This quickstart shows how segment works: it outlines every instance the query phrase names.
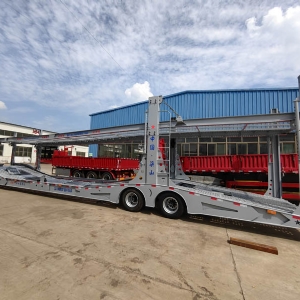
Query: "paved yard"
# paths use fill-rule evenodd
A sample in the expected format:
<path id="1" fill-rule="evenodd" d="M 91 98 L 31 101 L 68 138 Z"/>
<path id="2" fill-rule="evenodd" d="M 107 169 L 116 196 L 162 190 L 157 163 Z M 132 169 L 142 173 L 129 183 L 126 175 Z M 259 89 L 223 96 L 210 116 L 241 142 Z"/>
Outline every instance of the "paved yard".
<path id="1" fill-rule="evenodd" d="M 296 230 L 284 230 L 262 226 L 211 218 L 187 218 L 179 220 L 170 220 L 162 217 L 152 209 L 147 209 L 140 213 L 130 213 L 113 205 L 94 205 L 0 189 L 0 298 L 24 300 L 92 299 L 188 299 L 199 300 L 236 299 L 293 300 L 300 296 L 300 232 Z M 279 256 L 227 244 L 229 237 L 240 238 L 277 247 L 279 251 Z"/>

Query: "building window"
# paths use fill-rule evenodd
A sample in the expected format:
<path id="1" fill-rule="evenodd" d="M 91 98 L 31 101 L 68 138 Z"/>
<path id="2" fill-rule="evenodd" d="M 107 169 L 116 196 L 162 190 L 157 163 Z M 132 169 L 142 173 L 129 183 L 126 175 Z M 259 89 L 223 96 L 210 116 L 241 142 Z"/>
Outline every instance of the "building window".
<path id="1" fill-rule="evenodd" d="M 76 156 L 85 157 L 85 152 L 76 151 Z"/>
<path id="2" fill-rule="evenodd" d="M 284 155 L 285 154 L 295 153 L 295 144 L 293 143 L 281 143 L 281 151 Z"/>
<path id="3" fill-rule="evenodd" d="M 197 143 L 198 142 L 198 138 L 186 138 L 186 143 Z"/>
<path id="4" fill-rule="evenodd" d="M 211 156 L 215 155 L 215 151 L 216 145 L 214 144 L 207 144 L 208 147 L 207 150 L 208 148 L 207 153 L 210 157 Z"/>
<path id="5" fill-rule="evenodd" d="M 32 147 L 21 147 L 17 146 L 16 148 L 16 152 L 15 156 L 26 157 L 30 157 L 31 159 L 32 153 Z"/>
<path id="6" fill-rule="evenodd" d="M 199 139 L 200 143 L 204 143 L 211 142 L 211 138 L 201 138 Z"/>
<path id="7" fill-rule="evenodd" d="M 126 144 L 125 156 L 123 157 L 128 158 L 132 158 L 133 156 L 132 157 L 133 153 L 132 155 L 133 149 L 132 151 L 133 145 L 129 144 Z"/>
<path id="8" fill-rule="evenodd" d="M 237 153 L 238 155 L 247 154 L 247 144 L 243 143 L 245 144 L 241 143 L 238 143 L 237 146 Z"/>
<path id="9" fill-rule="evenodd" d="M 113 157 L 113 145 L 108 145 L 104 144 L 106 145 L 99 145 L 99 152 L 98 152 L 100 157 Z"/>
<path id="10" fill-rule="evenodd" d="M 281 135 L 280 137 L 280 141 L 284 141 L 295 142 L 295 134 L 288 134 L 286 135 Z"/>
<path id="11" fill-rule="evenodd" d="M 227 141 L 231 143 L 237 142 L 241 142 L 241 137 L 229 137 L 228 136 Z"/>
<path id="12" fill-rule="evenodd" d="M 258 144 L 256 143 L 249 143 L 248 146 L 248 154 L 258 154 Z"/>
<path id="13" fill-rule="evenodd" d="M 260 136 L 259 139 L 260 142 L 267 142 L 267 137 L 265 136 Z"/>
<path id="14" fill-rule="evenodd" d="M 237 154 L 236 149 L 236 144 L 234 144 L 230 143 L 229 145 L 228 143 L 228 152 L 227 150 L 228 155 L 235 155 Z"/>
<path id="15" fill-rule="evenodd" d="M 13 131 L 5 130 L 0 130 L 0 135 L 5 136 L 14 136 L 14 132 Z"/>
<path id="16" fill-rule="evenodd" d="M 213 142 L 218 143 L 216 142 L 221 142 L 225 143 L 226 142 L 226 138 L 213 138 Z"/>
<path id="17" fill-rule="evenodd" d="M 2 145 L 0 145 L 0 156 L 3 156 L 3 150 L 4 146 Z"/>
<path id="18" fill-rule="evenodd" d="M 15 133 L 14 131 L 6 130 L 0 130 L 0 135 L 5 136 L 13 137 Z M 25 133 L 17 132 L 17 137 L 25 137 L 34 136 L 34 134 L 29 134 Z"/>
<path id="19" fill-rule="evenodd" d="M 199 155 L 202 156 L 207 156 L 207 144 L 200 144 L 199 147 Z"/>
<path id="20" fill-rule="evenodd" d="M 229 143 L 228 146 L 228 154 L 231 155 L 242 155 L 247 154 L 247 144 L 245 143 Z"/>
<path id="21" fill-rule="evenodd" d="M 190 146 L 190 154 L 188 155 L 192 156 L 196 156 L 198 155 L 197 150 L 197 146 L 199 145 L 195 143 L 191 143 Z"/>
<path id="22" fill-rule="evenodd" d="M 260 146 L 260 154 L 268 154 L 268 147 L 267 143 L 261 143 Z"/>
<path id="23" fill-rule="evenodd" d="M 41 156 L 41 158 L 50 159 L 52 158 L 53 152 L 55 150 L 57 150 L 57 147 L 42 147 Z"/>
<path id="24" fill-rule="evenodd" d="M 217 149 L 217 153 L 215 154 L 220 155 L 226 155 L 226 146 L 225 142 L 224 144 L 219 143 L 216 145 Z"/>
<path id="25" fill-rule="evenodd" d="M 124 144 L 120 145 L 108 144 L 100 144 L 98 147 L 98 156 L 101 157 L 106 157 L 133 158 L 139 158 L 140 154 L 138 150 L 142 147 L 138 145 L 140 144 Z"/>
<path id="26" fill-rule="evenodd" d="M 185 156 L 189 156 L 190 150 L 190 144 L 182 144 L 182 155 Z"/>
<path id="27" fill-rule="evenodd" d="M 258 141 L 258 137 L 243 137 L 243 142 L 252 142 L 255 143 L 253 142 L 257 143 Z"/>

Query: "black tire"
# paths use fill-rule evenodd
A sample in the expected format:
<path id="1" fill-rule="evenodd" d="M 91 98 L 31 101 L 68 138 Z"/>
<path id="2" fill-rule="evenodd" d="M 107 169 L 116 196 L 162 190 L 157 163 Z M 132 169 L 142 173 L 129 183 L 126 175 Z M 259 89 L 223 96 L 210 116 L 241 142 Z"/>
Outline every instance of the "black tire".
<path id="1" fill-rule="evenodd" d="M 112 174 L 108 172 L 104 172 L 101 176 L 103 180 L 112 180 L 113 178 Z"/>
<path id="2" fill-rule="evenodd" d="M 159 208 L 163 216 L 168 217 L 166 218 L 176 219 L 181 217 L 185 212 L 185 207 L 184 203 L 182 199 L 179 195 L 176 194 L 171 192 L 167 192 L 159 196 L 158 203 Z"/>
<path id="3" fill-rule="evenodd" d="M 75 170 L 73 173 L 73 177 L 79 178 L 83 178 L 84 177 L 84 173 L 79 170 Z"/>
<path id="4" fill-rule="evenodd" d="M 122 204 L 126 210 L 133 212 L 137 212 L 141 210 L 144 206 L 145 202 L 143 195 L 139 190 L 133 188 L 129 188 L 123 192 L 121 196 L 121 200 Z"/>
<path id="5" fill-rule="evenodd" d="M 97 173 L 93 171 L 89 171 L 86 176 L 86 178 L 93 179 L 97 179 L 98 177 Z"/>

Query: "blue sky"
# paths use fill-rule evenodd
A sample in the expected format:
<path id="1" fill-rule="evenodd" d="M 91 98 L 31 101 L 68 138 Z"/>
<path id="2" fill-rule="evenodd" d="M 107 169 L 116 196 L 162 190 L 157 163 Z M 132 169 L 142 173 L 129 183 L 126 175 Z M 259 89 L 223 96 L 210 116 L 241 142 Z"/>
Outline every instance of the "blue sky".
<path id="1" fill-rule="evenodd" d="M 186 90 L 194 90 L 279 87 L 297 87 L 297 77 L 300 73 L 300 5 L 298 0 L 234 0 L 230 1 L 218 0 L 213 1 L 193 0 L 186 1 L 156 0 L 125 0 L 98 1 L 94 0 L 51 0 L 47 1 L 27 0 L 1 0 L 0 5 L 0 121 L 13 123 L 61 132 L 88 129 L 90 120 L 89 114 L 145 100 L 152 95 L 167 95 Z"/>

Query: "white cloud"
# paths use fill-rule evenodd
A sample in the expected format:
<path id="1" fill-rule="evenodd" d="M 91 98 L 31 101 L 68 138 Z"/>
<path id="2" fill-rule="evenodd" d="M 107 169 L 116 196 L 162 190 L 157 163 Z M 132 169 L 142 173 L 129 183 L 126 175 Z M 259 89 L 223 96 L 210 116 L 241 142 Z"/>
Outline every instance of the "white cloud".
<path id="1" fill-rule="evenodd" d="M 0 101 L 0 110 L 2 110 L 7 109 L 7 108 L 4 102 L 2 101 Z"/>
<path id="2" fill-rule="evenodd" d="M 286 77 L 295 78 L 292 85 L 296 87 L 296 78 L 300 73 L 300 57 L 299 53 L 300 35 L 300 6 L 288 8 L 285 12 L 281 7 L 275 7 L 269 10 L 262 18 L 260 24 L 255 17 L 250 18 L 246 20 L 247 31 L 249 40 L 245 45 L 247 46 L 249 55 L 248 59 L 254 61 L 254 65 L 259 71 L 257 75 L 266 83 L 273 84 L 284 82 Z"/>
<path id="3" fill-rule="evenodd" d="M 135 83 L 132 87 L 125 90 L 125 94 L 130 101 L 131 102 L 137 102 L 141 101 L 146 100 L 153 95 L 150 90 L 150 85 L 148 81 L 146 81 L 142 84 L 138 83 Z"/>
<path id="4" fill-rule="evenodd" d="M 300 40 L 300 6 L 295 7 L 290 7 L 284 12 L 281 7 L 275 7 L 269 10 L 267 14 L 263 16 L 261 23 L 262 24 L 258 24 L 257 18 L 253 17 L 246 20 L 246 24 L 249 34 L 255 37 L 264 37 L 269 44 L 269 39 L 272 39 L 273 43 L 278 43 L 283 44 L 287 42 L 290 44 L 295 43 Z"/>

